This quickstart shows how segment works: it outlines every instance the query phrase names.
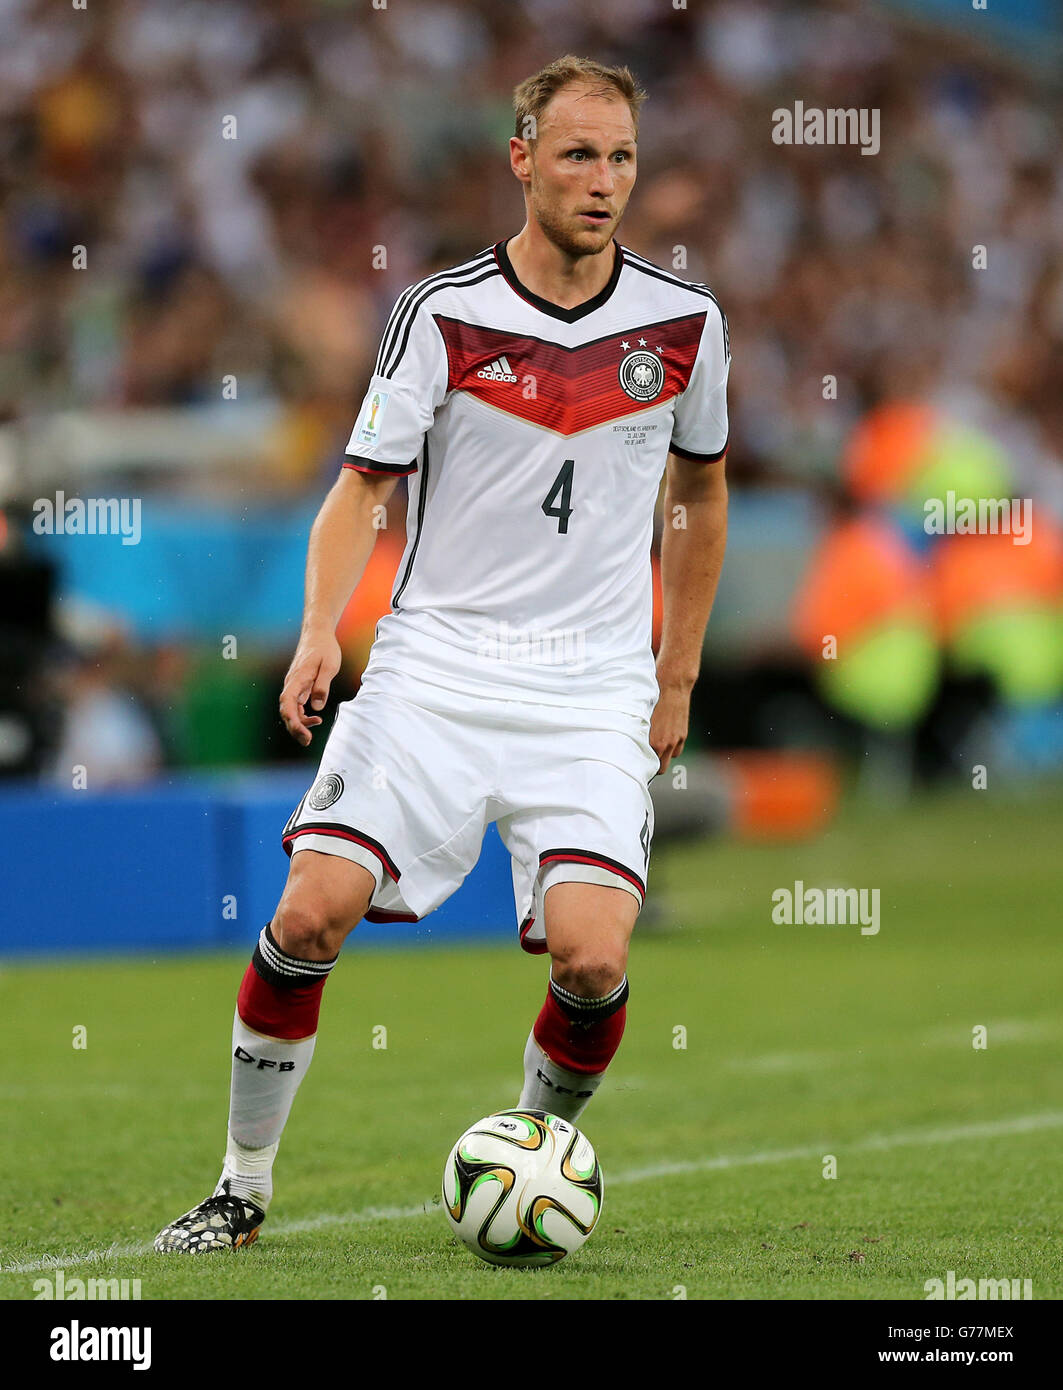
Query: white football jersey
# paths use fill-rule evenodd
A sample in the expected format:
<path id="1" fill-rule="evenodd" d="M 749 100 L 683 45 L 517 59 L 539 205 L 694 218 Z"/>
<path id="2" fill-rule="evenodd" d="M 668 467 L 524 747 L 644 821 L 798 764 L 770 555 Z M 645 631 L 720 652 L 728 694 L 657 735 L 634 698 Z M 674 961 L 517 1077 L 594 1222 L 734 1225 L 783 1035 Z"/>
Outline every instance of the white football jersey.
<path id="1" fill-rule="evenodd" d="M 410 475 L 406 546 L 396 576 L 391 612 L 380 621 L 364 681 L 386 671 L 474 695 L 617 711 L 648 719 L 658 696 L 651 642 L 652 610 L 651 546 L 655 503 L 669 451 L 712 467 L 727 447 L 726 385 L 730 358 L 726 319 L 707 286 L 688 283 L 614 242 L 614 270 L 596 297 L 568 310 L 543 299 L 520 284 L 502 241 L 460 265 L 424 279 L 400 296 L 384 334 L 372 378 L 347 447 L 345 466 L 364 472 Z"/>

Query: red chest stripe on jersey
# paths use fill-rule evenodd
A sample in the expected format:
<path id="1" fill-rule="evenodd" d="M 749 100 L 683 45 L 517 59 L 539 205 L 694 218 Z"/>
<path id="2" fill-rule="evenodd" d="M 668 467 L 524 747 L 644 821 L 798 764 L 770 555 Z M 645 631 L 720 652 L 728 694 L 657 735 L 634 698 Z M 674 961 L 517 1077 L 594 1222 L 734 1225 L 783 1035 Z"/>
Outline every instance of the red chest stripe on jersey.
<path id="1" fill-rule="evenodd" d="M 698 313 L 666 321 L 633 327 L 573 348 L 539 339 L 472 324 L 441 315 L 433 315 L 445 342 L 449 366 L 448 391 L 463 391 L 507 413 L 563 435 L 571 435 L 659 405 L 687 389 L 706 316 Z M 619 369 L 626 355 L 637 350 L 655 355 L 665 370 L 662 387 L 650 400 L 642 401 L 627 393 L 620 384 Z M 498 358 L 505 358 L 515 382 L 505 380 L 506 370 L 498 365 Z M 534 382 L 534 394 L 529 388 L 529 379 Z"/>

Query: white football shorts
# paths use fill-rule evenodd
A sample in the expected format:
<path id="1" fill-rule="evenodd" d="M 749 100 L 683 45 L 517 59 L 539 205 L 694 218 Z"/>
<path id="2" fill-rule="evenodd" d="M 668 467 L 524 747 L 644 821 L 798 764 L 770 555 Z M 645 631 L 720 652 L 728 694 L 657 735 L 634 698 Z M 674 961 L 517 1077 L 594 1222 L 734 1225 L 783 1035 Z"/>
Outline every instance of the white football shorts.
<path id="1" fill-rule="evenodd" d="M 478 698 L 395 676 L 375 681 L 339 707 L 316 777 L 283 830 L 283 845 L 289 854 L 305 849 L 342 856 L 368 868 L 377 883 L 366 918 L 375 922 L 420 920 L 451 896 L 476 864 L 488 824 L 495 823 L 511 857 L 516 919 L 521 946 L 535 954 L 546 951 L 543 899 L 549 885 L 566 881 L 590 882 L 626 890 L 642 905 L 655 820 L 648 784 L 659 771 L 659 759 L 648 744 L 649 722 L 634 716 L 505 699 Z"/>

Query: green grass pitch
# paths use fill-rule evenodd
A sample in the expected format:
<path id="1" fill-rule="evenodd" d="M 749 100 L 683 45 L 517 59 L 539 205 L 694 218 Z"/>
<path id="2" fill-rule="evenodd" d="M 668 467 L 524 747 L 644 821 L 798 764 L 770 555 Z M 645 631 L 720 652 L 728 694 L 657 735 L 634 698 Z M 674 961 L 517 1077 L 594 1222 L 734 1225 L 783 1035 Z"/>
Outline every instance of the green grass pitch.
<path id="1" fill-rule="evenodd" d="M 830 831 L 812 844 L 678 846 L 656 856 L 649 885 L 662 911 L 635 934 L 627 1035 L 610 1077 L 584 1118 L 606 1174 L 603 1217 L 584 1250 L 550 1270 L 512 1271 L 481 1265 L 452 1238 L 437 1200 L 442 1163 L 466 1124 L 516 1102 L 523 1040 L 544 994 L 546 965 L 511 946 L 358 952 L 352 941 L 326 989 L 317 1053 L 279 1152 L 274 1204 L 255 1248 L 194 1259 L 149 1252 L 156 1229 L 209 1193 L 221 1163 L 228 1094 L 229 1026 L 244 959 L 235 956 L 6 966 L 0 973 L 3 1055 L 1 1297 L 26 1300 L 40 1277 L 140 1278 L 142 1298 L 493 1299 L 923 1299 L 928 1278 L 1030 1278 L 1035 1299 L 1063 1297 L 1058 1158 L 1063 1132 L 1058 954 L 1061 805 L 1046 792 L 1018 800 L 974 792 L 925 798 L 896 812 L 850 804 Z M 882 928 L 774 925 L 770 894 L 794 883 L 880 888 Z M 372 1047 L 375 1026 L 387 1028 L 387 1049 Z M 971 1045 L 979 1024 L 988 1029 L 985 1049 Z M 77 1025 L 87 1029 L 84 1049 L 71 1045 Z"/>

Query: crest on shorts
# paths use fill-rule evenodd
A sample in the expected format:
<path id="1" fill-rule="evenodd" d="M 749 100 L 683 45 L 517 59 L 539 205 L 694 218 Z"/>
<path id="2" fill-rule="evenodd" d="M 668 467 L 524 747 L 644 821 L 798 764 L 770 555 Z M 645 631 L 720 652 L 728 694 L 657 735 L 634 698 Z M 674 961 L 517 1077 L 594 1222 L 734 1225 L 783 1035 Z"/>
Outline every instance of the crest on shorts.
<path id="1" fill-rule="evenodd" d="M 618 374 L 620 385 L 626 394 L 637 401 L 644 402 L 654 399 L 663 389 L 665 374 L 664 366 L 656 354 L 648 351 L 636 350 L 626 354 L 620 364 Z"/>
<path id="2" fill-rule="evenodd" d="M 342 795 L 344 788 L 343 780 L 338 774 L 330 773 L 324 775 L 317 780 L 308 797 L 308 806 L 314 811 L 322 811 L 333 805 Z"/>

